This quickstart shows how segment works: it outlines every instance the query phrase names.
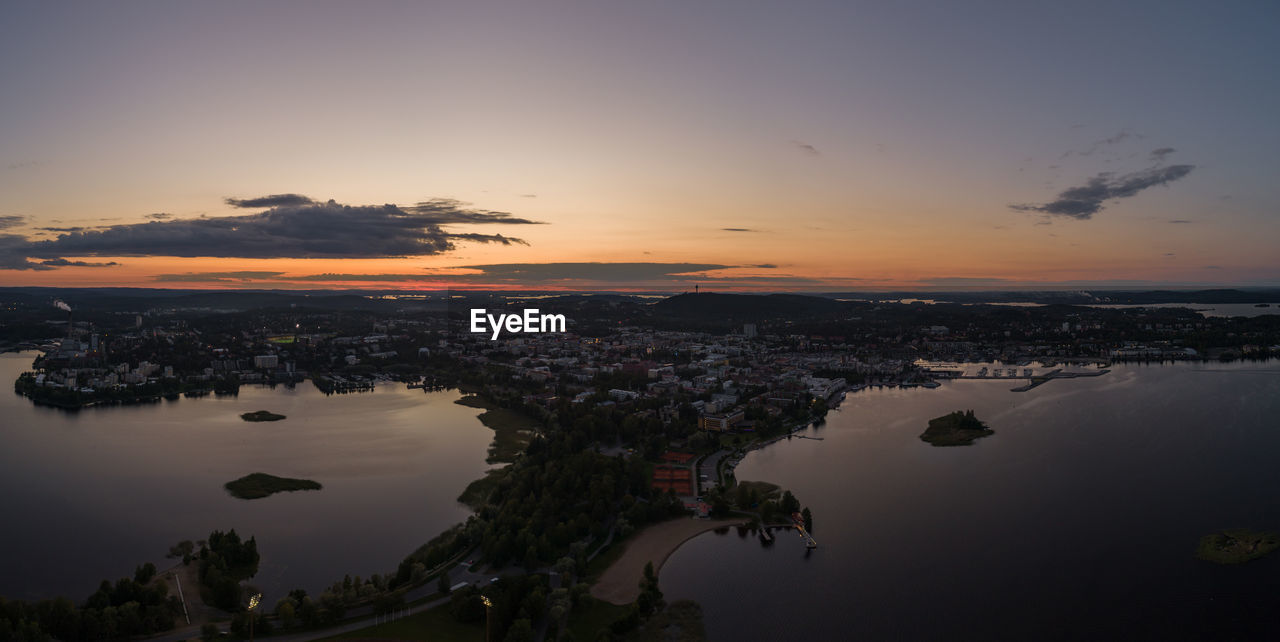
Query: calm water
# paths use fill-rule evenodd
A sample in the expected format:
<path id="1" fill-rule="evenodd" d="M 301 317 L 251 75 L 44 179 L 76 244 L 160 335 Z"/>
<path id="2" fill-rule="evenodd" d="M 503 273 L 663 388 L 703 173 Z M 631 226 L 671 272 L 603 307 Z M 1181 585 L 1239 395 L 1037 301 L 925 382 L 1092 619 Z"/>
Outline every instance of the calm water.
<path id="1" fill-rule="evenodd" d="M 1251 317 L 1280 314 L 1280 303 L 1271 303 L 1265 308 L 1246 303 L 1217 303 L 1213 304 L 1181 303 L 1159 303 L 1157 304 L 1077 304 L 1088 307 L 1107 309 L 1158 308 L 1188 308 L 1198 312 L 1205 317 Z M 1045 304 L 1029 302 L 992 302 L 979 304 L 964 304 L 968 305 L 992 305 L 1006 307 L 1044 307 Z M 908 298 L 882 301 L 906 304 L 921 303 L 932 305 L 940 302 L 932 299 L 912 299 Z M 859 299 L 839 299 L 846 301 Z"/>
<path id="2" fill-rule="evenodd" d="M 139 406 L 93 408 L 74 413 L 39 407 L 12 392 L 12 381 L 30 365 L 32 354 L 0 354 L 0 487 L 5 489 L 4 516 L 0 533 L 0 596 L 38 598 L 64 594 L 78 600 L 88 596 L 102 579 L 131 575 L 135 566 L 148 560 L 165 569 L 167 548 L 181 539 L 204 539 L 211 530 L 235 528 L 242 536 L 256 535 L 263 561 L 255 585 L 277 596 L 294 587 L 318 590 L 343 576 L 393 572 L 402 557 L 470 513 L 455 500 L 466 484 L 484 474 L 486 449 L 494 434 L 476 419 L 479 410 L 454 404 L 457 391 L 429 393 L 388 384 L 371 393 L 328 396 L 305 383 L 292 390 L 243 387 L 238 397 L 189 399 Z M 322 491 L 284 493 L 252 501 L 233 499 L 222 487 L 223 483 L 254 471 L 319 480 Z M 286 414 L 286 421 L 248 424 L 238 414 L 261 409 Z"/>
<path id="3" fill-rule="evenodd" d="M 738 468 L 738 479 L 775 481 L 792 490 L 814 513 L 818 549 L 808 555 L 796 536 L 782 533 L 773 548 L 763 548 L 753 536 L 705 534 L 679 548 L 660 572 L 666 599 L 691 598 L 703 603 L 712 640 L 807 639 L 1276 639 L 1280 632 L 1280 554 L 1235 567 L 1216 566 L 1193 558 L 1199 536 L 1231 526 L 1280 531 L 1280 362 L 1260 364 L 1183 364 L 1175 366 L 1120 366 L 1101 378 L 1051 382 L 1024 394 L 1008 392 L 1009 382 L 953 381 L 938 389 L 865 391 L 853 394 L 816 434 L 825 440 L 792 439 L 749 455 Z M 997 432 L 968 448 L 934 448 L 918 440 L 929 418 L 970 407 Z"/>
<path id="4" fill-rule="evenodd" d="M 1104 304 L 1089 306 L 1098 308 L 1111 309 L 1146 308 L 1188 308 L 1198 311 L 1203 317 L 1251 317 L 1280 314 L 1280 303 L 1273 303 L 1265 308 L 1258 307 L 1253 304 L 1231 303 L 1198 304 L 1182 303 L 1167 303 L 1163 304 L 1129 305 L 1125 304 Z"/>

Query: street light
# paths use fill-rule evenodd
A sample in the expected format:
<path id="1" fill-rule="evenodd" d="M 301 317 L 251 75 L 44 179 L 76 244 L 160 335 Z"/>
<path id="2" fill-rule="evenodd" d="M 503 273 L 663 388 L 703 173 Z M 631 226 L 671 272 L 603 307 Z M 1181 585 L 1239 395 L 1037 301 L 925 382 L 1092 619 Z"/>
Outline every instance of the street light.
<path id="1" fill-rule="evenodd" d="M 249 597 L 248 609 L 250 629 L 250 641 L 254 640 L 254 616 L 253 611 L 260 603 L 262 596 L 261 592 Z"/>
<path id="2" fill-rule="evenodd" d="M 490 609 L 492 606 L 491 600 L 486 596 L 481 595 L 481 600 L 485 607 L 486 636 L 485 637 L 486 642 L 490 642 Z"/>

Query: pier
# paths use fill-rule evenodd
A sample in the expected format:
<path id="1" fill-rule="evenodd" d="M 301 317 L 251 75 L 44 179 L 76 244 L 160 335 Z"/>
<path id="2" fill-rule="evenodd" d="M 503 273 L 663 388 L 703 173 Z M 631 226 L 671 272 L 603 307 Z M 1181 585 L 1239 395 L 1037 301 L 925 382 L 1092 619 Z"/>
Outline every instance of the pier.
<path id="1" fill-rule="evenodd" d="M 1083 372 L 1062 372 L 1059 368 L 1043 375 L 1031 377 L 1028 384 L 1010 389 L 1013 392 L 1025 392 L 1044 384 L 1053 379 L 1062 379 L 1100 376 L 1109 372 L 1107 369 Z"/>
<path id="2" fill-rule="evenodd" d="M 797 523 L 794 526 L 802 538 L 804 538 L 806 543 L 806 548 L 814 549 L 818 546 L 816 541 L 805 529 L 802 524 Z"/>

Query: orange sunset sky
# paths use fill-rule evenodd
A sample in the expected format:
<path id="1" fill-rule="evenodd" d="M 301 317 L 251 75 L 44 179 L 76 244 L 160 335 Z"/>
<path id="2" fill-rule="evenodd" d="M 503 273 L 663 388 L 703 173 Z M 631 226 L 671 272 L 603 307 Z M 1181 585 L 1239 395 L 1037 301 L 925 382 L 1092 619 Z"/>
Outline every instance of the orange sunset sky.
<path id="1" fill-rule="evenodd" d="M 1259 286 L 1280 284 L 1280 192 L 1275 181 L 1280 103 L 1275 22 L 1246 8 L 1169 4 L 1159 13 L 1105 6 L 1041 7 L 995 3 L 968 7 L 861 4 L 647 3 L 377 3 L 20 4 L 0 26 L 4 96 L 0 118 L 0 286 L 110 286 L 182 288 L 555 289 L 639 291 L 766 290 Z"/>

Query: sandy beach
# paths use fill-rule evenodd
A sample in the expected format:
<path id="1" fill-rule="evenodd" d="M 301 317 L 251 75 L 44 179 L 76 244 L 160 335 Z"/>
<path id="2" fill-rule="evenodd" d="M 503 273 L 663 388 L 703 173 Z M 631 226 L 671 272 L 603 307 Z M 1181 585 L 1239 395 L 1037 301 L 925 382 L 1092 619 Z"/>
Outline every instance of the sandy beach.
<path id="1" fill-rule="evenodd" d="M 645 564 L 652 561 L 658 572 L 669 556 L 684 542 L 701 533 L 718 528 L 742 524 L 746 520 L 740 519 L 711 520 L 682 518 L 653 525 L 636 534 L 627 544 L 622 556 L 605 571 L 591 589 L 591 596 L 618 605 L 630 604 L 639 596 L 639 586 Z"/>

